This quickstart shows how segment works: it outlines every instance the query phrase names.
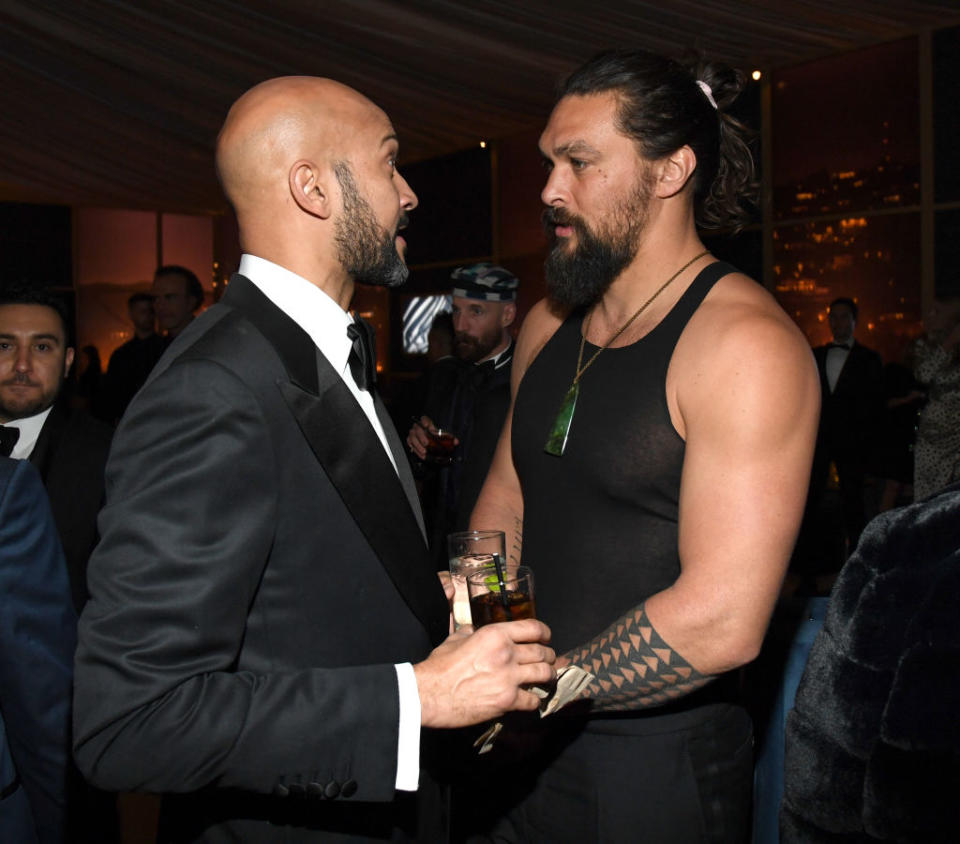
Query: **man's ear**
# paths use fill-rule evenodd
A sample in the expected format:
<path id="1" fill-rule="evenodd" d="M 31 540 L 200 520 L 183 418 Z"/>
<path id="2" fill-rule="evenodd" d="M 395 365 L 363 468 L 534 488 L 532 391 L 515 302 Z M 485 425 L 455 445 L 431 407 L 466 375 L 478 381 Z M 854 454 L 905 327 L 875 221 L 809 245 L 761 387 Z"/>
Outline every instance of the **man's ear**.
<path id="1" fill-rule="evenodd" d="M 501 316 L 501 324 L 503 328 L 509 327 L 514 321 L 516 317 L 516 305 L 512 301 L 504 304 Z"/>
<path id="2" fill-rule="evenodd" d="M 75 352 L 74 347 L 67 347 L 65 351 L 63 378 L 67 378 L 69 374 L 74 360 Z"/>
<path id="3" fill-rule="evenodd" d="M 329 172 L 325 174 L 315 162 L 307 160 L 299 160 L 291 166 L 289 173 L 289 186 L 293 199 L 301 209 L 314 216 L 324 219 L 328 218 L 332 211 L 332 205 L 329 187 Z"/>
<path id="4" fill-rule="evenodd" d="M 689 146 L 684 145 L 655 164 L 656 180 L 656 197 L 664 199 L 669 198 L 681 192 L 691 179 L 693 175 L 697 164 L 696 155 Z"/>

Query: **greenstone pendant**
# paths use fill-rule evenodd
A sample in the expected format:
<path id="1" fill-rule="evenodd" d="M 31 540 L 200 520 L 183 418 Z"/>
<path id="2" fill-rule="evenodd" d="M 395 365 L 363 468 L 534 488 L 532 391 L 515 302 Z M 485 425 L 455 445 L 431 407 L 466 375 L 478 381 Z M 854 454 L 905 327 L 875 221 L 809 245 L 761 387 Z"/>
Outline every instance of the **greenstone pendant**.
<path id="1" fill-rule="evenodd" d="M 565 395 L 544 448 L 546 453 L 559 457 L 563 455 L 571 426 L 579 391 L 579 383 L 575 381 Z"/>

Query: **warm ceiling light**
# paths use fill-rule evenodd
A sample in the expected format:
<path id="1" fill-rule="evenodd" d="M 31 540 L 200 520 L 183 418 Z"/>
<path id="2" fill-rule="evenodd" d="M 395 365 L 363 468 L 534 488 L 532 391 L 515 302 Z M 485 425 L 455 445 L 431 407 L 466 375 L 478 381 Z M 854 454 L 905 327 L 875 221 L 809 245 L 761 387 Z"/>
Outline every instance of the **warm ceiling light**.
<path id="1" fill-rule="evenodd" d="M 762 74 L 760 70 L 754 70 L 751 75 L 753 80 L 758 82 L 761 78 Z"/>
<path id="2" fill-rule="evenodd" d="M 485 149 L 487 144 L 486 145 L 486 141 L 482 140 L 480 142 L 480 148 Z"/>

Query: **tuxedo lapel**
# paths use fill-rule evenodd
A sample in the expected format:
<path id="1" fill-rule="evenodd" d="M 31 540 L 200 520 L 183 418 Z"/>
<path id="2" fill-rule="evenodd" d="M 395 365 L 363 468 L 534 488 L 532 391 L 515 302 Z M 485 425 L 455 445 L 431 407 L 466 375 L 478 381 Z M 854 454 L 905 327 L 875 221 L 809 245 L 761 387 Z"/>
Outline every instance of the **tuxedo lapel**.
<path id="1" fill-rule="evenodd" d="M 397 475 L 385 454 L 378 437 L 367 422 L 350 391 L 325 360 L 321 358 L 320 396 L 315 396 L 292 384 L 280 384 L 281 392 L 315 455 L 374 550 L 398 590 L 412 610 L 422 621 L 435 642 L 441 641 L 447 633 L 447 610 L 435 573 L 425 561 L 425 541 Z M 329 370 L 330 379 L 324 378 L 325 370 Z"/>
<path id="2" fill-rule="evenodd" d="M 387 410 L 378 393 L 374 390 L 373 395 L 376 414 L 384 430 L 397 469 L 397 473 L 411 509 L 415 517 L 426 542 L 426 532 L 420 503 L 412 473 L 402 444 Z"/>
<path id="3" fill-rule="evenodd" d="M 223 303 L 242 312 L 277 350 L 291 379 L 278 385 L 284 399 L 315 456 L 400 593 L 436 643 L 447 634 L 448 609 L 436 575 L 427 561 L 425 540 L 418 504 L 412 500 L 389 460 L 375 431 L 338 373 L 318 351 L 306 333 L 275 306 L 248 280 L 236 274 L 232 279 Z M 388 437 L 397 438 L 391 426 L 385 428 Z M 409 471 L 404 458 L 400 468 Z"/>
<path id="4" fill-rule="evenodd" d="M 40 474 L 45 483 L 49 474 L 52 456 L 66 424 L 66 412 L 62 404 L 58 400 L 54 404 L 41 429 L 35 445 L 28 458 Z"/>

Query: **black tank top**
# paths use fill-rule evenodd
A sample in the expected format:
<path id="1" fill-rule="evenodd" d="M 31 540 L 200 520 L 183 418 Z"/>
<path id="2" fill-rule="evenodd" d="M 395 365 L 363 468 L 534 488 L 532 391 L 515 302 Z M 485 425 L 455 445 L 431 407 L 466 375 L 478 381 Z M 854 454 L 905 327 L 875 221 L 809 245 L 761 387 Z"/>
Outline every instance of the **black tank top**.
<path id="1" fill-rule="evenodd" d="M 512 426 L 512 452 L 524 499 L 523 562 L 535 571 L 537 615 L 553 629 L 553 645 L 559 654 L 590 639 L 631 608 L 674 583 L 679 574 L 677 519 L 678 498 L 685 445 L 670 421 L 665 388 L 667 370 L 678 339 L 689 320 L 717 280 L 735 269 L 717 261 L 701 271 L 664 319 L 645 336 L 629 346 L 605 349 L 581 378 L 579 395 L 564 455 L 556 458 L 543 450 L 559 408 L 575 374 L 584 312 L 576 311 L 558 329 L 526 371 L 518 390 Z M 583 350 L 585 363 L 598 348 L 588 342 Z"/>

